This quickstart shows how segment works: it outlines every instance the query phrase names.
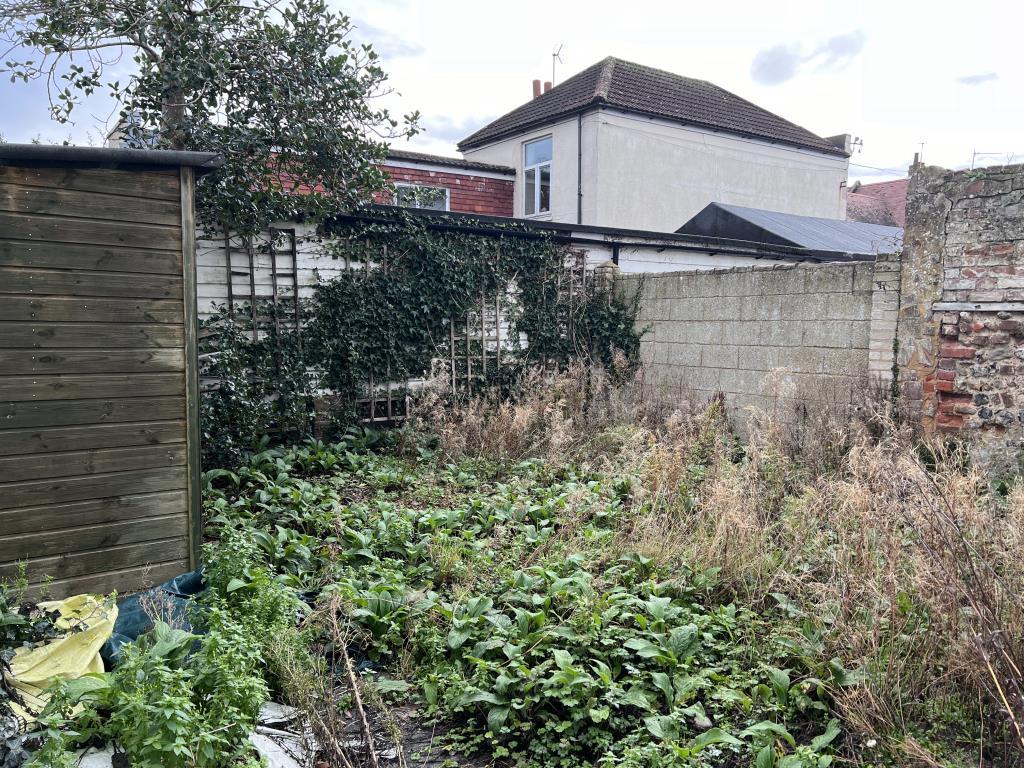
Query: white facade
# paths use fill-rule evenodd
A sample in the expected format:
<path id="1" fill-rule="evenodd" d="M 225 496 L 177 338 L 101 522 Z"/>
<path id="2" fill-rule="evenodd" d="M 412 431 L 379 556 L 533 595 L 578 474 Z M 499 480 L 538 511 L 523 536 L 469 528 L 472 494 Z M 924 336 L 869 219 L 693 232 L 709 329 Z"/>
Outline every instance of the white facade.
<path id="1" fill-rule="evenodd" d="M 523 217 L 523 144 L 550 135 L 553 143 L 551 205 L 549 212 L 530 217 L 540 220 L 654 231 L 674 231 L 713 201 L 801 215 L 845 219 L 845 186 L 848 170 L 848 158 L 755 139 L 745 138 L 609 109 L 599 109 L 583 115 L 563 118 L 548 126 L 464 152 L 466 159 L 511 166 L 517 170 L 515 216 Z"/>

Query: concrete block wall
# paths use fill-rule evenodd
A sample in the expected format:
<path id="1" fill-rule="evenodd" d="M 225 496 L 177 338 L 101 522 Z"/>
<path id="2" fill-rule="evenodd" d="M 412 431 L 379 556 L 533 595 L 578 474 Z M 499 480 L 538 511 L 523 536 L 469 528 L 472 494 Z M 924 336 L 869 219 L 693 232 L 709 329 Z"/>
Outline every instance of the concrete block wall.
<path id="1" fill-rule="evenodd" d="M 723 393 L 734 413 L 753 405 L 786 415 L 788 401 L 826 400 L 836 404 L 895 392 L 900 416 L 925 432 L 951 433 L 968 440 L 975 460 L 997 473 L 1020 471 L 1024 455 L 1024 165 L 957 171 L 916 165 L 911 168 L 903 252 L 871 263 L 763 266 L 641 275 L 619 275 L 618 286 L 627 296 L 641 290 L 639 325 L 650 328 L 642 343 L 642 356 L 656 385 L 669 394 L 696 399 Z"/>
<path id="2" fill-rule="evenodd" d="M 641 290 L 639 325 L 649 328 L 642 342 L 642 357 L 653 383 L 667 395 L 696 399 L 723 393 L 730 408 L 737 414 L 749 405 L 786 415 L 796 401 L 819 399 L 839 404 L 862 401 L 870 375 L 891 376 L 893 339 L 896 324 L 898 269 L 887 261 L 877 270 L 868 262 L 809 265 L 790 264 L 649 275 L 620 275 L 619 286 L 626 296 Z"/>

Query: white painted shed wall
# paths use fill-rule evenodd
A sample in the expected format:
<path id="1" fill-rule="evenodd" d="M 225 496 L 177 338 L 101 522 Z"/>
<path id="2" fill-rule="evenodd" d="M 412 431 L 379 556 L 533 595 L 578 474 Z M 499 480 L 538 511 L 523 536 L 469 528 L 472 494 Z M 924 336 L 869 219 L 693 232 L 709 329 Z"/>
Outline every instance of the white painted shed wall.
<path id="1" fill-rule="evenodd" d="M 676 271 L 683 269 L 709 269 L 735 266 L 764 264 L 767 260 L 741 256 L 661 249 L 657 245 L 620 238 L 619 268 L 624 273 L 646 273 Z M 346 270 L 345 261 L 332 258 L 322 238 L 317 235 L 315 224 L 277 223 L 274 228 L 296 230 L 300 298 L 312 298 L 317 282 L 333 280 Z M 223 237 L 207 238 L 201 230 L 197 235 L 197 289 L 199 317 L 208 319 L 219 306 L 227 303 L 227 271 Z M 233 239 L 232 260 L 232 284 L 236 302 L 245 302 L 250 294 L 247 257 L 237 241 Z M 262 298 L 272 296 L 273 277 L 268 254 L 256 248 L 254 253 L 256 294 Z M 614 253 L 611 244 L 574 245 L 587 252 L 587 265 L 594 266 L 610 261 Z M 279 292 L 291 296 L 290 253 L 278 256 L 279 271 L 278 280 Z M 579 237 L 595 240 L 593 233 L 579 232 Z M 292 307 L 287 303 L 282 306 L 282 315 L 287 316 Z"/>

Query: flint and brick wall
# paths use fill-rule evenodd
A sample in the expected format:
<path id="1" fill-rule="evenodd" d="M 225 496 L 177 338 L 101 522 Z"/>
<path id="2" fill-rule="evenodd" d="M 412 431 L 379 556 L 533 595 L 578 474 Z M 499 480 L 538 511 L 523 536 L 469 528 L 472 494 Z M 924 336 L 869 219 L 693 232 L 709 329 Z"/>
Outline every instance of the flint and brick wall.
<path id="1" fill-rule="evenodd" d="M 513 213 L 514 185 L 514 177 L 510 175 L 507 179 L 473 175 L 471 171 L 463 172 L 444 172 L 433 170 L 384 165 L 384 168 L 394 183 L 403 183 L 446 188 L 450 193 L 449 208 L 452 212 L 511 217 Z M 378 202 L 391 202 L 381 198 Z"/>
<path id="2" fill-rule="evenodd" d="M 669 395 L 677 394 L 682 398 L 707 398 L 721 391 L 734 414 L 748 405 L 789 415 L 795 402 L 818 399 L 836 403 L 862 402 L 870 375 L 886 380 L 892 369 L 892 339 L 896 324 L 898 270 L 895 259 L 884 259 L 877 268 L 869 262 L 810 265 L 788 264 L 642 276 L 623 275 L 618 284 L 627 296 L 641 289 L 639 326 L 650 328 L 642 340 L 642 356 L 655 385 Z"/>
<path id="3" fill-rule="evenodd" d="M 912 168 L 902 269 L 901 313 L 899 327 L 902 396 L 909 414 L 927 430 L 956 433 L 972 438 L 978 458 L 1001 469 L 1012 469 L 1024 440 L 1024 165 L 955 172 L 919 165 Z"/>

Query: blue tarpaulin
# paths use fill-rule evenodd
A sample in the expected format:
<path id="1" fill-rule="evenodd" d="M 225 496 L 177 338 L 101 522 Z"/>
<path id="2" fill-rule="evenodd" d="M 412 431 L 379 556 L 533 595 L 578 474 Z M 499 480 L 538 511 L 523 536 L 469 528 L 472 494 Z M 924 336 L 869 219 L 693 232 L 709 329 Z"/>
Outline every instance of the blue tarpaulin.
<path id="1" fill-rule="evenodd" d="M 192 632 L 191 622 L 194 599 L 206 589 L 201 570 L 195 570 L 178 576 L 152 589 L 126 597 L 118 603 L 118 614 L 113 633 L 100 652 L 108 670 L 116 665 L 119 660 L 123 646 L 136 640 L 153 626 L 154 618 L 147 613 L 144 605 L 154 606 L 161 613 L 157 618 L 173 618 L 175 626 Z"/>

